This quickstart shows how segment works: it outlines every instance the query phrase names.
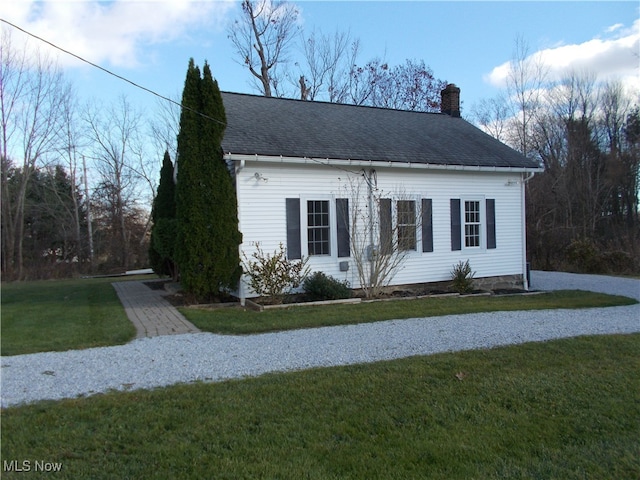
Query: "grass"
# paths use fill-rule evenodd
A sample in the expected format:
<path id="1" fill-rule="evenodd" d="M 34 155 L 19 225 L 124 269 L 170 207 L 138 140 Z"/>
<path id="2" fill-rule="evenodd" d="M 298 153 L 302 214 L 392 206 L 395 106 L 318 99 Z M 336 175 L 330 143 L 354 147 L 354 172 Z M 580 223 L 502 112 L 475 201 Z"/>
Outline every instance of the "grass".
<path id="1" fill-rule="evenodd" d="M 111 278 L 2 283 L 2 332 L 0 347 L 3 356 L 49 351 L 61 351 L 127 343 L 135 336 L 135 329 L 128 319 L 111 283 L 120 280 Z M 631 298 L 580 291 L 561 291 L 531 296 L 497 297 L 437 298 L 343 305 L 296 307 L 258 312 L 236 308 L 213 310 L 180 309 L 185 316 L 203 331 L 228 334 L 248 334 L 302 328 L 308 328 L 378 321 L 383 320 L 502 310 L 527 310 L 532 309 L 604 307 L 637 303 Z"/>
<path id="2" fill-rule="evenodd" d="M 126 343 L 135 336 L 135 328 L 128 319 L 114 289 L 110 283 L 117 280 L 111 277 L 100 279 L 83 279 L 6 283 L 2 283 L 2 322 L 1 351 L 3 356 L 48 351 L 60 351 Z"/>
<path id="3" fill-rule="evenodd" d="M 396 301 L 354 304 L 294 307 L 257 312 L 238 308 L 227 308 L 215 310 L 207 310 L 180 308 L 180 312 L 190 321 L 203 331 L 227 334 L 247 334 L 304 328 L 350 324 L 416 317 L 424 317 L 494 311 L 534 310 L 562 308 L 585 308 L 630 305 L 638 302 L 631 298 L 576 290 L 574 291 L 561 291 L 529 296 L 512 296 L 446 297 Z"/>
<path id="4" fill-rule="evenodd" d="M 116 392 L 87 398 L 36 404 L 2 410 L 1 452 L 3 460 L 36 461 L 62 462 L 62 471 L 41 478 L 232 479 L 406 479 L 530 479 L 534 478 L 591 479 L 636 479 L 640 477 L 638 426 L 640 419 L 640 334 L 577 338 L 476 351 L 443 354 L 364 365 L 312 370 L 213 384 L 189 384 L 148 391 Z M 3 471 L 3 478 L 39 478 L 35 475 Z"/>

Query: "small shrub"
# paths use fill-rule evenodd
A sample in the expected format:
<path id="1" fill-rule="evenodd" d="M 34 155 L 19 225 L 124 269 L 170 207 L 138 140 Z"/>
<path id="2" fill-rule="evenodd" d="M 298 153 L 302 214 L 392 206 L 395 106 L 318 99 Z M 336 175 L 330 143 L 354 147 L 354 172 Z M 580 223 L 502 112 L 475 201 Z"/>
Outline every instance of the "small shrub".
<path id="1" fill-rule="evenodd" d="M 627 252 L 619 250 L 615 250 L 602 253 L 601 256 L 603 264 L 608 268 L 602 273 L 632 274 L 636 273 L 638 270 L 633 255 Z"/>
<path id="2" fill-rule="evenodd" d="M 300 286 L 310 271 L 306 264 L 308 259 L 296 260 L 288 260 L 284 247 L 281 242 L 278 249 L 272 254 L 265 254 L 257 243 L 251 260 L 244 254 L 243 268 L 249 279 L 249 284 L 256 293 L 261 296 L 269 297 L 272 303 L 281 303 L 285 294 L 289 293 Z"/>
<path id="3" fill-rule="evenodd" d="M 452 280 L 451 287 L 460 294 L 468 293 L 473 291 L 473 278 L 475 274 L 471 268 L 468 260 L 464 263 L 461 261 L 453 267 L 451 274 Z"/>
<path id="4" fill-rule="evenodd" d="M 352 293 L 348 283 L 346 280 L 341 282 L 334 278 L 326 275 L 322 272 L 316 272 L 304 280 L 303 289 L 312 301 L 332 300 L 350 298 Z"/>
<path id="5" fill-rule="evenodd" d="M 602 256 L 599 247 L 591 240 L 587 238 L 575 239 L 567 248 L 566 253 L 566 258 L 569 263 L 569 269 L 577 273 L 602 273 L 604 269 Z"/>

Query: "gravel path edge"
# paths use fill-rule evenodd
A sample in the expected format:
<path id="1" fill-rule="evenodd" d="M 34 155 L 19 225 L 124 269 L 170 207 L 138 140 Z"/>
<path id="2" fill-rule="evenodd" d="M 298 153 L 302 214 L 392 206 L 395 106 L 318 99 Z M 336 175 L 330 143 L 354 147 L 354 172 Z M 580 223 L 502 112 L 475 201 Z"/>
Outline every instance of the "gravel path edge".
<path id="1" fill-rule="evenodd" d="M 596 334 L 640 333 L 640 304 L 630 306 L 576 310 L 567 309 L 486 313 L 400 320 L 242 336 L 232 336 L 200 333 L 137 339 L 126 345 L 62 352 L 47 352 L 1 358 L 1 393 L 0 404 L 3 408 L 37 401 L 81 397 L 116 390 L 145 389 L 198 381 L 210 382 L 257 376 L 270 372 L 279 372 L 364 363 L 452 351 L 488 348 L 504 345 Z M 625 295 L 640 301 L 640 280 L 614 277 L 532 271 L 532 287 L 539 290 L 578 289 Z"/>

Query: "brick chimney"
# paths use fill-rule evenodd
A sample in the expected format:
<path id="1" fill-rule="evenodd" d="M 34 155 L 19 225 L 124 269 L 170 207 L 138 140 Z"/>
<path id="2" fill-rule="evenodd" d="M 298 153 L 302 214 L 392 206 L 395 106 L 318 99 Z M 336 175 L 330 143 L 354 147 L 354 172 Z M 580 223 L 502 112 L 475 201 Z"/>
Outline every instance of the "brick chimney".
<path id="1" fill-rule="evenodd" d="M 453 117 L 460 117 L 460 89 L 454 84 L 448 84 L 446 88 L 441 91 L 441 113 L 449 115 Z"/>

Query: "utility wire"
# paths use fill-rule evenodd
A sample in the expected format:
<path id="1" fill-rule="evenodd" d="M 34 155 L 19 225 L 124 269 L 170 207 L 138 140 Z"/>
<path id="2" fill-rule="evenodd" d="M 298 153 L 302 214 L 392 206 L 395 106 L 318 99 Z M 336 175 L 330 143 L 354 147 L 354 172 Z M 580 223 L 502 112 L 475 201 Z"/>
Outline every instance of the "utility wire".
<path id="1" fill-rule="evenodd" d="M 54 48 L 83 62 L 133 86 L 158 97 L 163 100 L 167 101 L 179 107 L 192 112 L 202 117 L 227 127 L 227 124 L 223 122 L 173 100 L 145 87 L 88 60 L 76 54 L 56 45 L 51 42 L 32 33 L 0 17 L 0 21 L 40 41 L 49 45 Z M 324 166 L 328 166 L 345 172 L 352 175 L 363 175 L 362 172 L 355 172 L 330 163 L 313 158 L 310 159 L 314 162 Z"/>
<path id="2" fill-rule="evenodd" d="M 190 107 L 184 105 L 130 80 L 88 60 L 76 54 L 62 48 L 45 39 L 42 38 L 0 17 L 0 21 L 38 40 L 51 46 L 56 49 L 104 72 L 136 87 L 142 90 L 152 94 L 162 99 L 178 106 L 183 109 L 190 111 L 202 117 L 217 123 L 226 127 L 226 123 L 209 116 Z"/>

